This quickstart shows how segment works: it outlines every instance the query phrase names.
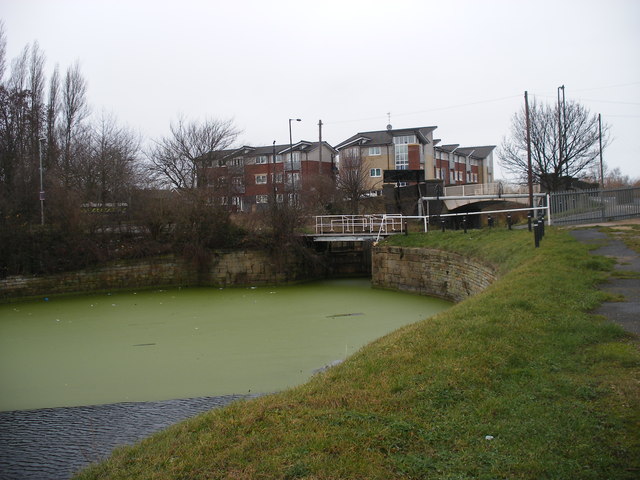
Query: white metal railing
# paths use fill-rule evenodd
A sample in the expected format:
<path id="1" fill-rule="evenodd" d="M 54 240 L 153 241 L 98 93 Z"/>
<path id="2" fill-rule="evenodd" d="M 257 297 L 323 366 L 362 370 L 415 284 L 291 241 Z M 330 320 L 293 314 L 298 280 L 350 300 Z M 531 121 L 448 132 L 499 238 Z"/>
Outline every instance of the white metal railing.
<path id="1" fill-rule="evenodd" d="M 493 182 L 495 183 L 477 184 L 473 184 L 454 186 L 444 187 L 444 196 L 464 196 L 487 195 L 518 194 L 528 194 L 528 185 L 514 184 L 499 182 Z M 533 193 L 540 193 L 540 185 L 536 183 L 533 187 Z"/>
<path id="2" fill-rule="evenodd" d="M 375 215 L 327 215 L 315 217 L 315 235 L 345 235 L 380 234 L 401 233 L 403 229 L 402 215 L 373 214 Z"/>

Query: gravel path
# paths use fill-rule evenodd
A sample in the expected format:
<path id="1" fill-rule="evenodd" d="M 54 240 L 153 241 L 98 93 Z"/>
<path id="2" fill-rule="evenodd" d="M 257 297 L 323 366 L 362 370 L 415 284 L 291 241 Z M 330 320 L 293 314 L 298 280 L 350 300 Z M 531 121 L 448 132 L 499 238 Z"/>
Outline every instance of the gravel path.
<path id="1" fill-rule="evenodd" d="M 617 278 L 613 277 L 600 287 L 604 290 L 616 294 L 624 295 L 625 300 L 621 302 L 604 302 L 594 313 L 603 315 L 623 327 L 627 331 L 640 336 L 640 278 Z M 600 244 L 600 247 L 592 251 L 593 254 L 606 256 L 614 258 L 617 262 L 615 270 L 640 273 L 640 255 L 626 246 L 623 242 L 593 228 L 570 231 L 571 235 L 578 240 L 587 244 Z"/>

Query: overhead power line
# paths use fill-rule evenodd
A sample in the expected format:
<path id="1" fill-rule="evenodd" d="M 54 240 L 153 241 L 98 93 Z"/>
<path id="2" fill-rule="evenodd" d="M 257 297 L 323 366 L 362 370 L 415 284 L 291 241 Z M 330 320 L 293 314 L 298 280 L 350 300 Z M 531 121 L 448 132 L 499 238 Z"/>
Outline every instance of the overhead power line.
<path id="1" fill-rule="evenodd" d="M 422 110 L 410 112 L 398 113 L 394 113 L 393 116 L 396 117 L 408 116 L 439 111 L 460 108 L 482 104 L 493 103 L 515 98 L 518 98 L 522 95 L 518 94 L 494 99 L 445 106 Z M 338 120 L 329 122 L 325 122 L 325 125 L 332 124 L 349 123 L 362 121 L 379 119 L 384 118 L 387 114 L 370 117 L 345 120 Z"/>

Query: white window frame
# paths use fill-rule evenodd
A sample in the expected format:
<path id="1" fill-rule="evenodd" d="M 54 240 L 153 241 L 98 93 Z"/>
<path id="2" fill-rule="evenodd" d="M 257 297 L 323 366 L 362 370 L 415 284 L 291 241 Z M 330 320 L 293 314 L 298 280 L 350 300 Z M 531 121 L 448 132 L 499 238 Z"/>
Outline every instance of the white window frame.
<path id="1" fill-rule="evenodd" d="M 370 177 L 381 177 L 382 175 L 381 171 L 382 172 L 381 168 L 371 168 L 370 171 Z"/>
<path id="2" fill-rule="evenodd" d="M 417 143 L 415 135 L 403 135 L 399 136 L 393 137 L 393 143 L 396 145 L 400 145 L 415 144 Z"/>
<path id="3" fill-rule="evenodd" d="M 255 181 L 256 185 L 260 185 L 267 184 L 267 174 L 256 174 L 255 177 Z"/>
<path id="4" fill-rule="evenodd" d="M 408 144 L 397 144 L 395 147 L 395 170 L 409 170 L 409 163 Z"/>
<path id="5" fill-rule="evenodd" d="M 263 195 L 256 195 L 256 204 L 264 204 L 268 203 L 268 195 L 261 194 Z"/>
<path id="6" fill-rule="evenodd" d="M 368 150 L 368 156 L 380 156 L 381 154 L 381 147 L 379 146 L 375 146 L 373 147 L 369 147 Z"/>
<path id="7" fill-rule="evenodd" d="M 264 155 L 260 155 L 256 157 L 255 162 L 257 164 L 267 164 L 268 162 L 268 156 Z"/>

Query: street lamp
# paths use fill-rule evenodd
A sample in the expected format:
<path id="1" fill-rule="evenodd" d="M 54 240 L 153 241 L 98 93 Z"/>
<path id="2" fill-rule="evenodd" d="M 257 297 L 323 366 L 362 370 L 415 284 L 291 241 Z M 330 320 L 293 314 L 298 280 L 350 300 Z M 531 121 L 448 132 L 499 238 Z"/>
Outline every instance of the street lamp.
<path id="1" fill-rule="evenodd" d="M 40 138 L 38 144 L 39 149 L 38 153 L 39 159 L 40 188 L 39 194 L 41 217 L 41 225 L 44 225 L 44 209 L 45 193 L 43 183 L 43 159 L 44 147 L 46 140 L 45 138 Z"/>
<path id="2" fill-rule="evenodd" d="M 291 122 L 294 121 L 301 122 L 301 119 L 297 118 L 298 119 L 290 119 L 292 118 L 288 119 L 289 123 L 290 148 L 290 152 L 289 153 L 290 157 L 291 169 L 292 190 L 294 195 L 294 202 L 295 200 L 295 182 L 293 174 L 293 169 L 294 171 L 293 164 L 292 135 L 292 131 Z M 286 177 L 286 171 L 285 173 L 285 179 Z"/>

